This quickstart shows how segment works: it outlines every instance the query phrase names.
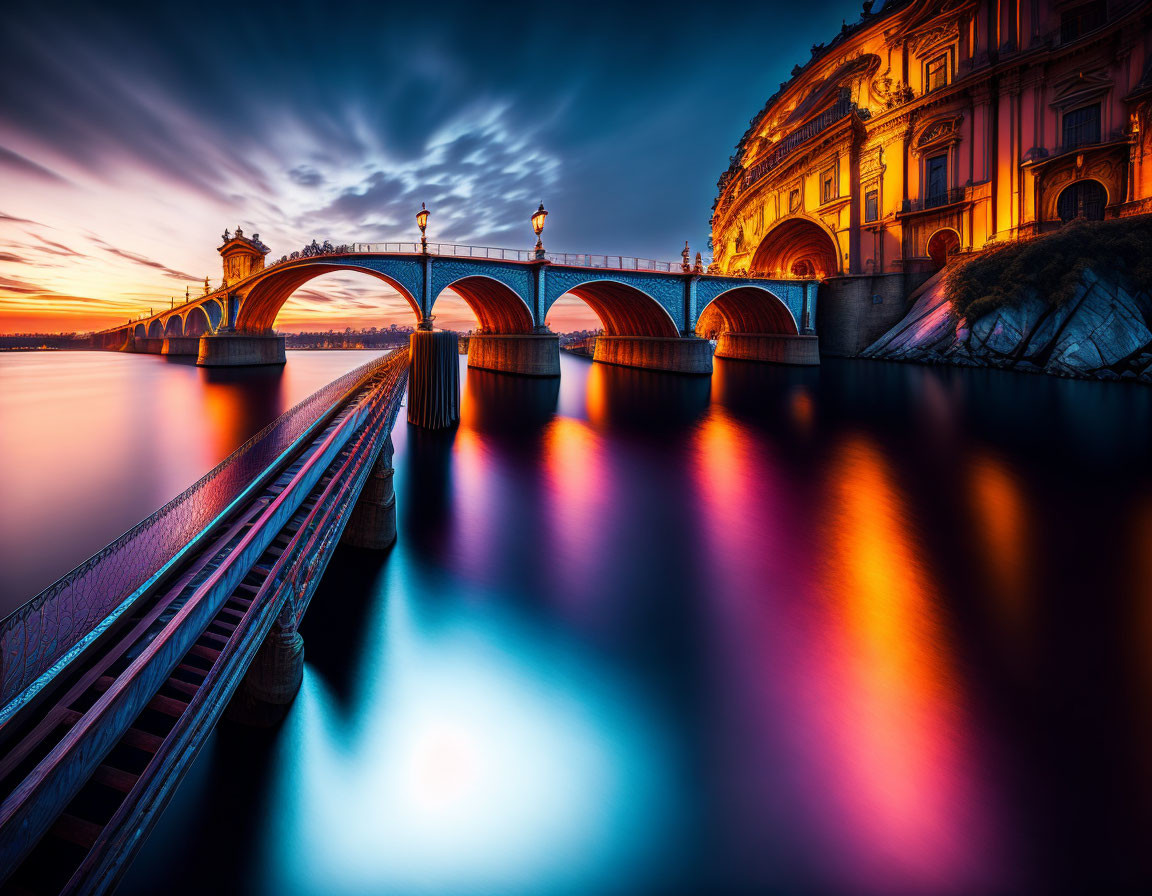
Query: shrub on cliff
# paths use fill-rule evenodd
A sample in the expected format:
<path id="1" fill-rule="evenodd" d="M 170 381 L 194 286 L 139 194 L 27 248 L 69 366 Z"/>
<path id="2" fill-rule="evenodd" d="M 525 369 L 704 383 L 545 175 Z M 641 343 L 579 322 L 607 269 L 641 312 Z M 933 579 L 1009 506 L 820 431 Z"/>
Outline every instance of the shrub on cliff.
<path id="1" fill-rule="evenodd" d="M 1092 222 L 1081 220 L 1073 221 L 1056 231 L 1025 241 L 1009 243 L 990 249 L 950 270 L 945 278 L 945 294 L 957 313 L 971 322 L 1001 306 L 1015 304 L 1031 294 L 1058 307 L 1073 297 L 1084 271 L 1090 268 L 1099 274 L 1115 276 L 1120 282 L 1140 291 L 1152 289 L 1152 215 L 1129 218 Z"/>

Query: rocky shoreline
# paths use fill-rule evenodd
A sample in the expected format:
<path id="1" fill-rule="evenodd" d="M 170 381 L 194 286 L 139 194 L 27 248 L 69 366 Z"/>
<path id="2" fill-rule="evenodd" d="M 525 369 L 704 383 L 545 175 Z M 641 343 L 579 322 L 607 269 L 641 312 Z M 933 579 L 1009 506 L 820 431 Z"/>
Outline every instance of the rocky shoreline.
<path id="1" fill-rule="evenodd" d="M 1083 269 L 1074 296 L 1057 307 L 1034 293 L 1026 293 L 1017 300 L 970 321 L 956 313 L 946 294 L 944 277 L 939 274 L 923 286 L 902 321 L 861 353 L 861 357 L 922 363 L 1002 368 L 1069 377 L 1152 383 L 1152 299 L 1147 290 L 1137 290 L 1102 271 Z"/>

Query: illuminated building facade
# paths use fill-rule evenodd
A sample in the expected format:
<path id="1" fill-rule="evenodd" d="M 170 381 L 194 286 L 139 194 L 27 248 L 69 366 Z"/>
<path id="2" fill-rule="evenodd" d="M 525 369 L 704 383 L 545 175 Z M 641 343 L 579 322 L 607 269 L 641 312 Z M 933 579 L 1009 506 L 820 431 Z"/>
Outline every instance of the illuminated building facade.
<path id="1" fill-rule="evenodd" d="M 875 11 L 868 2 L 859 23 L 846 26 L 828 45 L 819 45 L 753 120 L 721 180 L 712 221 L 715 272 L 822 278 L 826 314 L 850 288 L 836 280 L 869 279 L 862 293 L 874 301 L 901 296 L 956 252 L 978 251 L 993 242 L 1025 238 L 1078 216 L 1108 218 L 1152 211 L 1152 4 L 1142 0 L 891 0 Z"/>

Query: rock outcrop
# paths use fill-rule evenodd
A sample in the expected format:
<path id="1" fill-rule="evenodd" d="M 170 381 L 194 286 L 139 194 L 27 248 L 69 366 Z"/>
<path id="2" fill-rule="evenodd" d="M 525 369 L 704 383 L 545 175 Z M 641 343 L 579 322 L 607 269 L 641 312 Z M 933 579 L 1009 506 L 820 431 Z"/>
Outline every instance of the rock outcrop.
<path id="1" fill-rule="evenodd" d="M 1057 307 L 1033 293 L 969 322 L 956 313 L 946 296 L 943 279 L 939 274 L 925 285 L 904 319 L 862 353 L 864 357 L 966 366 L 989 366 L 1088 378 L 1152 381 L 1152 299 L 1146 291 L 1133 291 L 1100 272 L 1084 270 L 1074 296 Z"/>

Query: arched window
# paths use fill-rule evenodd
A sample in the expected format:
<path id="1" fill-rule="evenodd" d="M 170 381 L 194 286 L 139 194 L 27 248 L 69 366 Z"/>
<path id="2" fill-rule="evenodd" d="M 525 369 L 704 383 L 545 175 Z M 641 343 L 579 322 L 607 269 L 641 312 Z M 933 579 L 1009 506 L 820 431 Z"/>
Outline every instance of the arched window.
<path id="1" fill-rule="evenodd" d="M 1057 201 L 1057 214 L 1063 223 L 1081 217 L 1089 220 L 1102 220 L 1107 202 L 1106 189 L 1096 180 L 1080 180 L 1066 187 L 1060 194 Z"/>

